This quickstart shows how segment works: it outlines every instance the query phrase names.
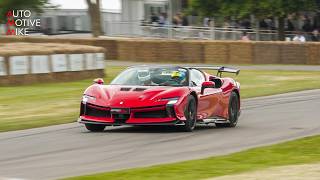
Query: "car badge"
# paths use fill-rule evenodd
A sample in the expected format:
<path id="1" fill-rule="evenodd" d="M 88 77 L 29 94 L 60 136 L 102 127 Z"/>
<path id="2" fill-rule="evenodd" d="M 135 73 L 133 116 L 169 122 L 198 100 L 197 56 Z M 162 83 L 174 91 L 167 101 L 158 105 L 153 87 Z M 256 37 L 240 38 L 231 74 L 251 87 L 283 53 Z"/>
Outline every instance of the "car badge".
<path id="1" fill-rule="evenodd" d="M 122 102 L 121 100 L 120 105 L 124 104 L 123 100 Z"/>

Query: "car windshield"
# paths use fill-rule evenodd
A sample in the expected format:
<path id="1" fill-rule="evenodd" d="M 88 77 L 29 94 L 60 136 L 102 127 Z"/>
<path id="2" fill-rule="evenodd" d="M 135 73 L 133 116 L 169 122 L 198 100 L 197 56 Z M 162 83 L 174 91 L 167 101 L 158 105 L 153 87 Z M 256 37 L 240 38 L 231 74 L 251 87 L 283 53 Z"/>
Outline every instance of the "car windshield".
<path id="1" fill-rule="evenodd" d="M 177 67 L 148 67 L 142 66 L 140 67 L 136 67 L 130 68 L 124 71 L 117 76 L 111 83 L 111 85 L 125 85 L 146 86 L 187 86 L 188 84 L 188 72 L 186 69 Z"/>

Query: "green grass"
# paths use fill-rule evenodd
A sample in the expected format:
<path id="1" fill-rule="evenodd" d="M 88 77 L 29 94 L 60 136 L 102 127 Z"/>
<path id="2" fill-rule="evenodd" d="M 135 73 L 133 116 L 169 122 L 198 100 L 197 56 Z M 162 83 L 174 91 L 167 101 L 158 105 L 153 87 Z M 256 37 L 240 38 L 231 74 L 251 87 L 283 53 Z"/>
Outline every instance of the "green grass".
<path id="1" fill-rule="evenodd" d="M 244 172 L 258 170 L 270 167 L 277 166 L 320 162 L 320 136 L 315 136 L 289 142 L 263 147 L 256 148 L 228 155 L 224 156 L 220 156 L 197 160 L 188 161 L 171 164 L 153 166 L 144 168 L 140 168 L 118 171 L 100 174 L 71 178 L 67 180 L 79 180 L 83 179 L 102 180 L 106 179 L 119 180 L 139 180 L 143 179 L 154 180 L 160 180 L 164 179 L 169 180 L 189 180 L 202 179 Z"/>
<path id="2" fill-rule="evenodd" d="M 77 119 L 79 108 L 80 99 L 85 88 L 92 84 L 92 79 L 80 81 L 61 83 L 38 84 L 27 86 L 5 87 L 0 87 L 0 132 L 13 130 L 17 130 L 66 123 L 73 122 Z M 286 71 L 242 71 L 238 77 L 234 77 L 241 83 L 241 92 L 242 98 L 246 98 L 303 90 L 320 88 L 320 72 Z M 107 78 L 105 78 L 106 83 L 110 82 L 124 67 L 110 67 L 106 69 Z"/>
<path id="3" fill-rule="evenodd" d="M 304 90 L 316 89 L 320 88 L 320 72 L 316 72 L 292 71 L 256 71 L 250 70 L 252 71 L 242 71 L 239 76 L 234 78 L 241 83 L 241 92 L 242 98 L 246 98 L 277 94 L 297 91 Z"/>
<path id="4" fill-rule="evenodd" d="M 92 79 L 89 80 L 85 80 L 73 82 L 58 83 L 38 84 L 27 86 L 5 87 L 0 87 L 0 132 L 32 128 L 45 126 L 65 123 L 74 122 L 76 121 L 78 114 L 81 97 L 85 88 L 92 84 Z M 107 70 L 107 78 L 105 78 L 105 82 L 110 82 L 113 77 L 123 69 L 122 67 L 117 67 Z"/>

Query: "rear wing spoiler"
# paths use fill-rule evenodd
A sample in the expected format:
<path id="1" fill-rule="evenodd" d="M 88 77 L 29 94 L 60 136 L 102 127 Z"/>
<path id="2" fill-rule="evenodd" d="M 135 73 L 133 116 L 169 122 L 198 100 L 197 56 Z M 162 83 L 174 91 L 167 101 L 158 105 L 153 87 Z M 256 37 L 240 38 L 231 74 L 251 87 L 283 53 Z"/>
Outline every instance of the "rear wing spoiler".
<path id="1" fill-rule="evenodd" d="M 188 67 L 191 68 L 203 70 L 216 70 L 217 72 L 217 76 L 221 76 L 220 77 L 223 75 L 221 74 L 225 72 L 228 73 L 233 73 L 237 75 L 240 73 L 240 70 L 232 68 L 221 66 L 197 66 L 199 67 L 195 66 L 193 67 Z"/>

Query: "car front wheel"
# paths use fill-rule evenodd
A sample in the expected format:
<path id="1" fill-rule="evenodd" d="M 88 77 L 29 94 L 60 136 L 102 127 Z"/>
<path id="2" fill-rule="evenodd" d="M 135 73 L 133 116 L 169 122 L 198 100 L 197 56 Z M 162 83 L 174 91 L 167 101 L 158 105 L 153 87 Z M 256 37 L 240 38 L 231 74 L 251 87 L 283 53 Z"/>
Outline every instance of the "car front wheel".
<path id="1" fill-rule="evenodd" d="M 186 107 L 185 110 L 185 114 L 186 120 L 184 125 L 183 126 L 183 131 L 188 132 L 192 132 L 194 129 L 196 125 L 197 109 L 197 104 L 195 99 L 194 96 L 190 95 L 188 98 L 188 102 Z"/>

